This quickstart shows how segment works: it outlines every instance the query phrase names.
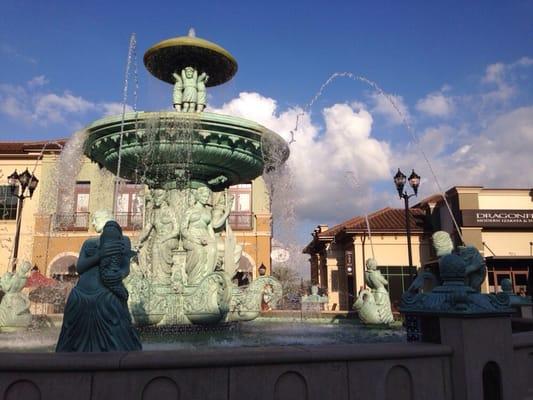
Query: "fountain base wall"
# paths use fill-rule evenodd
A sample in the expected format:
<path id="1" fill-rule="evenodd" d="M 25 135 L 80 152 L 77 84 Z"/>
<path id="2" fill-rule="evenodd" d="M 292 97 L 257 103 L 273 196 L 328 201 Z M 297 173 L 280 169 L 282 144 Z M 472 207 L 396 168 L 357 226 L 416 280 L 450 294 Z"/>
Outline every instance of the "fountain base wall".
<path id="1" fill-rule="evenodd" d="M 3 399 L 33 399 L 72 398 L 92 400 L 111 398 L 115 400 L 138 398 L 146 399 L 167 398 L 224 399 L 272 399 L 280 398 L 303 399 L 382 399 L 394 393 L 394 399 L 451 399 L 455 390 L 451 377 L 454 372 L 452 346 L 437 344 L 425 344 L 396 343 L 390 344 L 334 345 L 304 347 L 294 346 L 255 348 L 153 352 L 70 354 L 36 354 L 4 353 L 0 361 L 0 392 Z M 513 334 L 512 348 L 502 350 L 511 352 L 514 367 L 511 381 L 503 383 L 514 388 L 514 398 L 523 398 L 533 391 L 533 383 L 528 378 L 531 368 L 531 353 L 533 349 L 533 332 Z M 479 385 L 479 379 L 468 384 Z"/>

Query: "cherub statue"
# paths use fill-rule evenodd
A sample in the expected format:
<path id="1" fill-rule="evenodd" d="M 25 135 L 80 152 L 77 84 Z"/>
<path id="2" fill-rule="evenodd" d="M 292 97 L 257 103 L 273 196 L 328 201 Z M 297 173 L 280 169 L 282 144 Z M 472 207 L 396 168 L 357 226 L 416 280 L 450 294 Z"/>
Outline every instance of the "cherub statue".
<path id="1" fill-rule="evenodd" d="M 183 82 L 181 76 L 175 72 L 172 74 L 175 80 L 175 82 L 173 92 L 173 105 L 176 111 L 181 111 L 183 98 Z"/>
<path id="2" fill-rule="evenodd" d="M 202 112 L 206 106 L 207 102 L 206 84 L 209 78 L 209 76 L 204 72 L 199 75 L 198 77 L 197 84 L 197 91 L 198 95 L 197 104 L 197 112 Z"/>
<path id="3" fill-rule="evenodd" d="M 183 69 L 181 73 L 181 77 L 183 84 L 182 107 L 182 112 L 195 112 L 198 99 L 197 80 L 198 82 L 198 72 L 194 68 L 189 66 Z"/>

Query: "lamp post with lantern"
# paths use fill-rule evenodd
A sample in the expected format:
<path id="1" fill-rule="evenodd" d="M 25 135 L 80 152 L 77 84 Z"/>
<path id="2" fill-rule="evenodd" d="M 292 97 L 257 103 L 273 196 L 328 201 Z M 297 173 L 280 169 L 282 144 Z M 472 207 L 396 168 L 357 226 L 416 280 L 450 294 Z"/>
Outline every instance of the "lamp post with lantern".
<path id="1" fill-rule="evenodd" d="M 16 269 L 20 235 L 23 205 L 25 198 L 31 198 L 38 184 L 39 180 L 27 169 L 19 175 L 16 170 L 8 177 L 8 182 L 11 192 L 18 200 L 17 204 L 16 225 L 16 229 L 13 248 L 12 269 L 13 273 Z"/>
<path id="2" fill-rule="evenodd" d="M 405 218 L 407 242 L 408 252 L 409 272 L 410 282 L 412 282 L 414 277 L 413 274 L 412 249 L 411 246 L 411 234 L 409 216 L 409 197 L 417 196 L 418 188 L 420 184 L 420 176 L 415 173 L 414 168 L 411 174 L 408 179 L 398 168 L 398 171 L 394 177 L 394 182 L 400 198 L 404 199 L 405 213 Z M 414 193 L 409 195 L 404 189 L 406 181 L 408 181 Z"/>

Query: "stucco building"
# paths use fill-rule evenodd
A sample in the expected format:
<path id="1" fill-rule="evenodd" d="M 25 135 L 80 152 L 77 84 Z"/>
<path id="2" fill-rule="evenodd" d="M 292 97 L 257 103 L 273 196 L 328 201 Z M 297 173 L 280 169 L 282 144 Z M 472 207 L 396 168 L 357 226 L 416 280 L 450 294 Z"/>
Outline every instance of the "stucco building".
<path id="1" fill-rule="evenodd" d="M 449 232 L 457 245 L 463 243 L 474 246 L 484 255 L 488 270 L 488 276 L 482 289 L 486 292 L 498 292 L 501 279 L 510 278 L 515 292 L 527 291 L 528 283 L 531 291 L 533 260 L 533 189 L 496 189 L 468 186 L 457 186 L 448 190 L 445 194 L 451 213 L 442 195 L 430 196 L 409 209 L 410 217 L 413 266 L 409 269 L 405 223 L 405 213 L 403 209 L 385 208 L 365 216 L 358 216 L 330 228 L 326 225 L 320 225 L 312 233 L 312 241 L 302 250 L 310 255 L 311 280 L 329 294 L 329 309 L 350 310 L 359 289 L 364 286 L 364 261 L 372 257 L 378 261 L 382 273 L 388 279 L 393 308 L 397 306 L 401 295 L 409 284 L 412 275 L 422 266 L 430 268 L 438 275 L 438 264 L 431 243 L 431 235 L 434 231 L 443 230 Z M 453 223 L 452 214 L 457 224 Z"/>
<path id="2" fill-rule="evenodd" d="M 95 234 L 90 225 L 91 214 L 100 209 L 112 210 L 115 190 L 114 176 L 102 170 L 87 158 L 83 157 L 79 165 L 64 163 L 58 172 L 58 164 L 65 141 L 57 141 L 43 149 L 46 142 L 0 142 L 0 274 L 10 268 L 17 215 L 17 198 L 12 196 L 6 178 L 16 169 L 19 173 L 28 168 L 39 180 L 39 184 L 32 197 L 25 200 L 22 215 L 22 224 L 18 259 L 29 259 L 40 271 L 48 276 L 67 274 L 77 260 L 79 250 L 84 240 Z M 229 188 L 235 199 L 230 217 L 230 223 L 243 250 L 239 269 L 257 277 L 259 265 L 264 264 L 270 274 L 271 230 L 271 216 L 269 205 L 268 191 L 263 180 L 260 176 L 251 182 Z M 134 243 L 142 228 L 144 216 L 143 197 L 146 190 L 144 185 L 131 182 L 120 184 L 116 198 L 116 219 Z M 61 204 L 68 200 L 68 208 Z"/>

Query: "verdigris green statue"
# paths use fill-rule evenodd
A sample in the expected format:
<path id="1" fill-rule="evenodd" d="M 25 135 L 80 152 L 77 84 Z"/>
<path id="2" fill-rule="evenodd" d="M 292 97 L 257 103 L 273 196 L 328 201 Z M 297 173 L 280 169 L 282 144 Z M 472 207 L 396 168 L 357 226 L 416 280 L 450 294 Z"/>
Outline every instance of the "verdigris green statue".
<path id="1" fill-rule="evenodd" d="M 194 188 L 176 189 L 154 189 L 149 196 L 150 202 L 146 210 L 147 216 L 146 227 L 140 237 L 140 250 L 132 263 L 132 274 L 126 283 L 130 293 L 129 306 L 136 325 L 207 324 L 252 319 L 258 316 L 265 297 L 270 297 L 269 303 L 272 308 L 281 296 L 281 286 L 271 277 L 258 278 L 247 287 L 236 287 L 231 283 L 238 267 L 242 251 L 228 222 L 234 198 L 226 190 L 214 193 L 205 185 L 198 185 Z"/>
<path id="2" fill-rule="evenodd" d="M 0 306 L 0 331 L 5 332 L 9 332 L 26 329 L 31 324 L 30 302 L 26 293 L 21 293 L 28 277 L 28 273 L 32 267 L 31 263 L 24 261 L 15 272 L 6 272 L 0 279 L 0 289 L 4 294 Z"/>
<path id="3" fill-rule="evenodd" d="M 362 289 L 359 293 L 354 305 L 362 322 L 366 324 L 388 324 L 394 321 L 393 317 L 389 295 L 385 286 L 389 283 L 377 268 L 378 265 L 376 260 L 371 258 L 366 260 L 365 283 L 371 289 Z"/>
<path id="4" fill-rule="evenodd" d="M 57 352 L 94 352 L 127 351 L 141 350 L 142 347 L 138 336 L 133 326 L 127 305 L 128 293 L 121 281 L 129 274 L 129 265 L 131 254 L 131 245 L 129 239 L 122 235 L 122 231 L 117 222 L 113 221 L 110 213 L 101 211 L 94 214 L 92 222 L 96 232 L 101 234 L 99 238 L 92 238 L 85 241 L 82 246 L 76 268 L 80 277 L 78 282 L 69 295 L 65 309 L 63 323 L 56 349 Z"/>
<path id="5" fill-rule="evenodd" d="M 475 246 L 459 246 L 454 250 L 453 242 L 449 234 L 444 231 L 437 231 L 432 236 L 433 244 L 437 256 L 441 258 L 446 255 L 455 254 L 462 258 L 465 262 L 466 266 L 466 271 L 465 284 L 473 288 L 475 291 L 480 292 L 482 283 L 485 279 L 487 270 L 484 258 L 483 258 Z"/>
<path id="6" fill-rule="evenodd" d="M 179 72 L 179 75 L 177 71 L 172 74 L 175 81 L 173 92 L 173 104 L 176 111 L 183 112 L 202 112 L 207 104 L 206 84 L 209 78 L 209 76 L 204 72 L 198 75 L 198 71 L 194 68 L 189 66 Z"/>

